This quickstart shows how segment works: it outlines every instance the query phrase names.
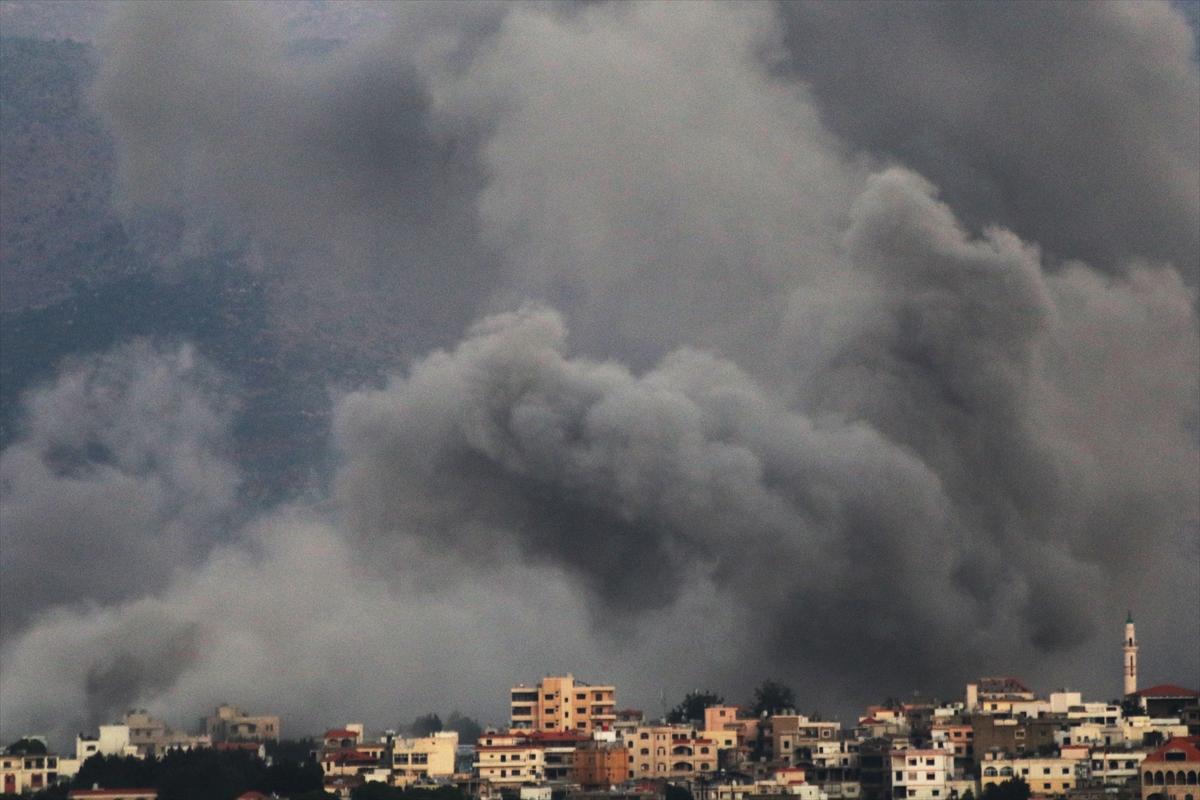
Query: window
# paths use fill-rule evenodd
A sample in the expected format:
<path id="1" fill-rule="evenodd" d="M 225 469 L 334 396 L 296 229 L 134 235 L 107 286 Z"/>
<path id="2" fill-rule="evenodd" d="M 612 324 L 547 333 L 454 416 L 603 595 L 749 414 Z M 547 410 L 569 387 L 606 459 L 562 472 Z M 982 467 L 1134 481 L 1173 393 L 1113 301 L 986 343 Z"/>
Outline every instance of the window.
<path id="1" fill-rule="evenodd" d="M 899 771 L 898 770 L 895 774 L 895 781 L 900 782 L 904 781 L 903 780 L 903 773 Z"/>

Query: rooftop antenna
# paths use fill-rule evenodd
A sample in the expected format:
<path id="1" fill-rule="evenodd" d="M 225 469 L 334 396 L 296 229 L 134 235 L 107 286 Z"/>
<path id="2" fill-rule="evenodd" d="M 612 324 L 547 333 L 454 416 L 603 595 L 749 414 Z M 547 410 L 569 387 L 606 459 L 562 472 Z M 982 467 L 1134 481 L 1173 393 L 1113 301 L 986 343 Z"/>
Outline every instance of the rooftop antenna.
<path id="1" fill-rule="evenodd" d="M 668 714 L 667 701 L 666 699 L 665 688 L 660 688 L 660 701 L 662 712 L 662 721 L 666 721 Z"/>

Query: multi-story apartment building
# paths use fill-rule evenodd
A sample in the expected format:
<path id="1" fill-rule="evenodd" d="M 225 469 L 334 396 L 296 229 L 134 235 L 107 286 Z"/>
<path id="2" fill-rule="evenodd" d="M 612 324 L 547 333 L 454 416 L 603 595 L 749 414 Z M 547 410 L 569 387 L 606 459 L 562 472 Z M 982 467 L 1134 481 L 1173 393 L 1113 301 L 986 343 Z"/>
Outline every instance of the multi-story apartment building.
<path id="1" fill-rule="evenodd" d="M 932 746 L 936 749 L 946 749 L 951 751 L 954 755 L 956 770 L 961 772 L 970 769 L 974 762 L 974 730 L 971 724 L 962 722 L 952 718 L 940 718 L 934 720 L 930 734 Z"/>
<path id="2" fill-rule="evenodd" d="M 1121 787 L 1137 782 L 1141 763 L 1148 756 L 1148 751 L 1141 749 L 1111 749 L 1104 746 L 1090 749 L 1087 760 L 1089 767 L 1088 771 L 1090 779 L 1105 786 Z"/>
<path id="3" fill-rule="evenodd" d="M 715 772 L 718 768 L 719 742 L 701 737 L 691 726 L 639 726 L 633 729 L 622 731 L 628 757 L 628 779 L 661 778 L 690 778 L 696 775 Z"/>
<path id="4" fill-rule="evenodd" d="M 544 746 L 532 744 L 526 738 L 516 735 L 485 734 L 476 744 L 475 770 L 480 780 L 497 787 L 518 786 L 528 783 L 539 784 L 544 781 Z"/>
<path id="5" fill-rule="evenodd" d="M 547 676 L 534 687 L 519 685 L 511 689 L 511 727 L 515 729 L 571 731 L 590 733 L 594 730 L 610 729 L 616 720 L 615 687 L 611 685 L 593 685 L 577 680 L 570 674 L 564 676 Z"/>
<path id="6" fill-rule="evenodd" d="M 890 754 L 892 797 L 916 800 L 945 800 L 950 797 L 949 783 L 953 776 L 953 753 L 947 750 L 923 749 L 906 749 L 894 751 Z"/>
<path id="7" fill-rule="evenodd" d="M 769 719 L 771 750 L 773 757 L 786 765 L 793 765 L 796 748 L 811 746 L 822 742 L 835 741 L 841 732 L 841 723 L 837 721 L 817 721 L 801 715 L 776 715 Z"/>
<path id="8" fill-rule="evenodd" d="M 249 715 L 239 708 L 231 705 L 220 705 L 213 714 L 201 719 L 200 730 L 209 736 L 213 742 L 244 741 L 278 741 L 280 737 L 280 717 L 271 715 L 257 716 Z"/>
<path id="9" fill-rule="evenodd" d="M 162 721 L 152 717 L 143 709 L 131 711 L 125 715 L 124 722 L 129 731 L 129 744 L 136 748 L 139 756 L 160 756 L 171 750 L 190 750 L 195 748 L 211 746 L 212 740 L 207 734 L 193 735 L 173 730 Z"/>
<path id="10" fill-rule="evenodd" d="M 986 792 L 988 787 L 1018 778 L 1026 783 L 1033 794 L 1047 796 L 1061 796 L 1077 786 L 1077 767 L 1081 764 L 1080 760 L 1060 757 L 1013 757 L 991 755 L 981 763 L 980 780 L 980 790 Z"/>
<path id="11" fill-rule="evenodd" d="M 974 743 L 974 758 L 977 766 L 988 753 L 997 752 L 1013 755 L 1033 754 L 1057 749 L 1056 735 L 1065 724 L 1059 718 L 1013 718 L 984 715 L 973 717 L 972 724 Z"/>
<path id="12" fill-rule="evenodd" d="M 1141 800 L 1196 800 L 1200 795 L 1200 736 L 1173 738 L 1146 756 L 1141 765 Z"/>

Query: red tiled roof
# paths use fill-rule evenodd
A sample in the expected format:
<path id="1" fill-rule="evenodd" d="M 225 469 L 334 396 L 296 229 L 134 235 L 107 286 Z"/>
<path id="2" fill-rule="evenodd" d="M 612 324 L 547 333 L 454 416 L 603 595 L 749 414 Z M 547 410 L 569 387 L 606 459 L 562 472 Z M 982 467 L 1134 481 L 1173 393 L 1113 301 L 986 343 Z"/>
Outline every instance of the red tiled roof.
<path id="1" fill-rule="evenodd" d="M 238 796 L 237 800 L 269 800 L 268 795 L 258 791 L 248 791 Z"/>
<path id="2" fill-rule="evenodd" d="M 1182 687 L 1177 685 L 1164 684 L 1151 687 L 1137 691 L 1135 695 L 1141 697 L 1160 697 L 1167 698 L 1190 697 L 1200 697 L 1200 692 Z"/>
<path id="3" fill-rule="evenodd" d="M 372 754 L 351 749 L 344 749 L 324 754 L 321 760 L 329 762 L 342 763 L 357 762 L 362 763 L 378 761 L 378 756 Z"/>
<path id="4" fill-rule="evenodd" d="M 1170 751 L 1182 751 L 1185 755 L 1185 762 L 1200 762 L 1200 736 L 1190 736 L 1174 738 L 1166 742 L 1144 759 L 1143 764 L 1150 763 L 1167 762 L 1166 754 Z"/>
<path id="5" fill-rule="evenodd" d="M 343 729 L 331 729 L 326 731 L 323 738 L 327 739 L 332 738 L 358 738 L 359 734 L 357 732 L 342 728 Z"/>

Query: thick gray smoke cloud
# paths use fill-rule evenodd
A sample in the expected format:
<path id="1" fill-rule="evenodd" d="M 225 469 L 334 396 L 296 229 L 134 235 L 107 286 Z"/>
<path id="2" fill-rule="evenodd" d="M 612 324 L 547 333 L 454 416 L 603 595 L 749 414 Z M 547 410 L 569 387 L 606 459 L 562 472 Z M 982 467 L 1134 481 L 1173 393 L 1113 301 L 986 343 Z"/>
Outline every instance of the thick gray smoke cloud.
<path id="1" fill-rule="evenodd" d="M 1105 285 L 1083 267 L 1058 279 L 1045 276 L 1036 251 L 1002 230 L 972 242 L 917 176 L 895 170 L 873 178 L 856 204 L 845 245 L 853 264 L 871 277 L 860 325 L 817 376 L 816 418 L 778 404 L 732 363 L 692 351 L 678 351 L 641 377 L 616 364 L 567 359 L 563 321 L 552 312 L 528 310 L 482 322 L 453 353 L 433 356 L 384 390 L 351 395 L 338 407 L 337 432 L 346 460 L 338 498 L 377 553 L 385 552 L 389 535 L 418 533 L 471 559 L 493 561 L 515 546 L 518 558 L 561 565 L 596 596 L 598 622 L 667 604 L 698 569 L 756 614 L 776 652 L 790 667 L 830 668 L 865 684 L 890 680 L 949 683 L 1016 647 L 1022 661 L 1084 643 L 1094 632 L 1098 586 L 1134 588 L 1125 575 L 1151 567 L 1176 526 L 1196 515 L 1197 449 L 1186 428 L 1195 413 L 1197 334 L 1188 294 L 1173 272 L 1140 272 L 1134 285 Z M 1091 439 L 1064 425 L 1081 421 L 1055 404 L 1058 390 L 1073 398 L 1094 385 L 1060 384 L 1062 362 L 1076 362 L 1069 334 L 1084 325 L 1093 341 L 1119 336 L 1129 320 L 1116 310 L 1099 320 L 1090 312 L 1096 303 L 1131 307 L 1144 338 L 1105 358 L 1109 369 L 1154 372 L 1163 401 L 1115 415 L 1093 408 Z M 1128 446 L 1130 428 L 1155 445 L 1151 459 L 1094 470 L 1114 438 Z"/>
<path id="2" fill-rule="evenodd" d="M 234 410 L 228 386 L 188 345 L 163 350 L 137 341 L 104 355 L 79 359 L 65 365 L 54 382 L 33 392 L 25 399 L 22 428 L 16 440 L 0 454 L 0 542 L 5 556 L 0 564 L 0 617 L 6 637 L 43 610 L 66 603 L 110 602 L 160 589 L 169 582 L 174 570 L 198 563 L 234 510 L 238 477 L 228 457 L 228 429 Z"/>
<path id="3" fill-rule="evenodd" d="M 244 4 L 130 4 L 114 20 L 94 98 L 117 138 L 126 207 L 170 207 L 188 219 L 188 244 L 236 243 L 271 275 L 288 337 L 343 336 L 394 374 L 385 387 L 346 390 L 334 408 L 335 491 L 315 506 L 263 511 L 251 526 L 229 525 L 204 565 L 175 574 L 153 559 L 125 580 L 154 580 L 153 591 L 98 594 L 69 582 L 56 591 L 99 605 L 46 610 L 53 593 L 27 608 L 39 617 L 2 641 L 4 726 L 51 728 L 84 707 L 95 717 L 131 701 L 165 712 L 230 700 L 282 710 L 310 730 L 346 714 L 394 725 L 378 711 L 394 699 L 499 716 L 505 687 L 556 668 L 616 681 L 631 702 L 706 684 L 737 698 L 767 672 L 802 684 L 812 703 L 839 709 L 920 687 L 947 693 L 980 671 L 1022 673 L 1033 683 L 1115 693 L 1114 619 L 1138 607 L 1148 674 L 1176 682 L 1200 669 L 1200 652 L 1179 629 L 1197 604 L 1200 383 L 1196 296 L 1196 72 L 1178 16 L 1162 5 L 920 6 L 718 4 L 396 5 L 383 23 L 322 59 L 296 58 L 273 19 Z M 32 433 L 2 456 L 16 465 L 6 515 L 76 484 Z M 183 530 L 179 543 L 213 542 L 209 518 L 162 514 L 120 530 Z M 53 534 L 75 542 L 86 504 L 55 522 Z M 144 414 L 127 391 L 104 419 Z M 210 434 L 228 422 L 197 405 Z"/>
<path id="4" fill-rule="evenodd" d="M 315 60 L 291 55 L 283 20 L 268 6 L 218 3 L 125 5 L 115 13 L 99 45 L 104 56 L 94 90 L 95 105 L 116 139 L 120 168 L 116 186 L 119 204 L 128 212 L 171 210 L 184 219 L 183 249 L 243 246 L 248 264 L 266 269 L 268 279 L 287 269 L 287 278 L 272 282 L 272 299 L 286 326 L 349 346 L 364 339 L 416 343 L 466 324 L 482 287 L 465 276 L 483 269 L 475 240 L 473 196 L 480 182 L 470 130 L 434 126 L 426 81 L 417 73 L 411 36 L 376 41 L 378 36 Z"/>
<path id="5" fill-rule="evenodd" d="M 789 56 L 779 66 L 809 83 L 832 130 L 854 145 L 901 160 L 938 184 L 956 210 L 974 225 L 1002 223 L 1061 258 L 1081 258 L 1111 272 L 1134 256 L 1172 262 L 1195 284 L 1200 264 L 1200 89 L 1194 31 L 1179 8 L 1165 3 L 997 3 L 977 7 L 937 2 L 887 3 L 788 2 L 780 5 Z"/>

